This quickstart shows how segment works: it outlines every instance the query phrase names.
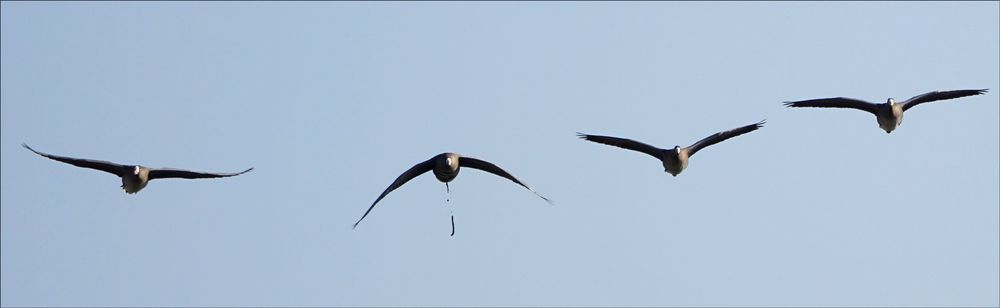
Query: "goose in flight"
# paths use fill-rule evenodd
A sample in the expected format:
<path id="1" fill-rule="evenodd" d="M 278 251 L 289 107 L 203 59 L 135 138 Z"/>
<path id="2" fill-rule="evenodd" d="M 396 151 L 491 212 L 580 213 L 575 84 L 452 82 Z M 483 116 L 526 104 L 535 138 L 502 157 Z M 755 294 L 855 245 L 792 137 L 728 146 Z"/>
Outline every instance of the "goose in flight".
<path id="1" fill-rule="evenodd" d="M 136 193 L 142 189 L 153 179 L 169 178 L 183 178 L 188 179 L 229 177 L 239 175 L 254 170 L 252 168 L 236 173 L 207 173 L 176 169 L 162 168 L 152 168 L 136 165 L 121 165 L 105 161 L 73 158 L 53 155 L 37 151 L 25 144 L 22 144 L 23 147 L 37 154 L 47 158 L 80 167 L 94 169 L 110 173 L 121 177 L 122 181 L 122 188 L 127 194 L 132 194 Z"/>
<path id="2" fill-rule="evenodd" d="M 551 204 L 550 200 L 536 192 L 525 184 L 501 168 L 489 162 L 475 158 L 462 156 L 454 153 L 442 153 L 415 165 L 403 173 L 383 191 L 362 216 L 353 226 L 354 229 L 369 214 L 376 204 L 392 191 L 414 178 L 429 171 L 433 171 L 436 178 L 440 181 L 446 184 L 446 189 L 448 189 L 448 182 L 452 181 L 458 174 L 461 167 L 467 167 L 482 170 L 508 179 L 532 192 L 539 197 Z M 454 222 L 452 219 L 452 227 L 454 228 Z M 454 229 L 451 234 L 454 235 Z"/>
<path id="3" fill-rule="evenodd" d="M 904 112 L 909 109 L 920 104 L 935 101 L 952 99 L 969 96 L 978 95 L 986 93 L 989 89 L 971 90 L 933 91 L 915 96 L 905 101 L 897 103 L 893 98 L 888 98 L 887 102 L 882 104 L 877 104 L 857 99 L 841 97 L 816 99 L 792 102 L 785 102 L 784 105 L 788 107 L 809 107 L 832 108 L 851 108 L 866 111 L 875 115 L 880 128 L 886 131 L 887 134 L 892 132 L 901 124 Z"/>
<path id="4" fill-rule="evenodd" d="M 690 157 L 700 150 L 706 147 L 723 141 L 733 137 L 748 133 L 762 127 L 765 121 L 756 123 L 734 129 L 717 133 L 707 137 L 687 147 L 676 146 L 672 149 L 662 149 L 640 142 L 628 139 L 606 136 L 592 135 L 577 133 L 578 137 L 582 139 L 594 142 L 618 147 L 648 154 L 662 161 L 665 171 L 675 176 L 681 173 L 687 166 Z"/>

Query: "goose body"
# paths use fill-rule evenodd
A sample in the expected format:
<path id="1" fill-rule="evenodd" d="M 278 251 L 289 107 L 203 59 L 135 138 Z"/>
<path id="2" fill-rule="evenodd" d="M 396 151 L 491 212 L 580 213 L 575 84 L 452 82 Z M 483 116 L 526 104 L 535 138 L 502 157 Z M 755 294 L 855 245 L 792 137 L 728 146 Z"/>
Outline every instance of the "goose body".
<path id="1" fill-rule="evenodd" d="M 460 170 L 459 155 L 454 153 L 443 153 L 432 158 L 434 165 L 432 170 L 436 178 L 443 183 L 448 183 L 456 178 Z"/>

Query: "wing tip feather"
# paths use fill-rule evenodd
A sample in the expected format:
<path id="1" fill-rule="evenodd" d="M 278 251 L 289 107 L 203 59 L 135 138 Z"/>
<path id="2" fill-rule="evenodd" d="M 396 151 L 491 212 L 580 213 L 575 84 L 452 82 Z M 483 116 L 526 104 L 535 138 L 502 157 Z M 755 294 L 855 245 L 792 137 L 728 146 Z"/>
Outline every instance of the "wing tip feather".
<path id="1" fill-rule="evenodd" d="M 21 146 L 37 154 L 42 155 L 42 153 L 41 153 L 27 145 L 26 143 L 22 142 Z"/>

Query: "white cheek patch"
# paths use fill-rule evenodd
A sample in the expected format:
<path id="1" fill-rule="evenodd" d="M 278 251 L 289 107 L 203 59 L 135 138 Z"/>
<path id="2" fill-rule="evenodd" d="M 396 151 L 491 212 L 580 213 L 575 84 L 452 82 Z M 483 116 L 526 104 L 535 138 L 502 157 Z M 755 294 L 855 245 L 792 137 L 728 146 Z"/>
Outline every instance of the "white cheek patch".
<path id="1" fill-rule="evenodd" d="M 140 167 L 138 166 L 136 166 L 134 170 L 134 174 L 137 175 L 140 173 Z"/>
<path id="2" fill-rule="evenodd" d="M 450 167 L 452 164 L 452 160 L 449 156 L 447 159 L 446 157 L 447 163 Z"/>

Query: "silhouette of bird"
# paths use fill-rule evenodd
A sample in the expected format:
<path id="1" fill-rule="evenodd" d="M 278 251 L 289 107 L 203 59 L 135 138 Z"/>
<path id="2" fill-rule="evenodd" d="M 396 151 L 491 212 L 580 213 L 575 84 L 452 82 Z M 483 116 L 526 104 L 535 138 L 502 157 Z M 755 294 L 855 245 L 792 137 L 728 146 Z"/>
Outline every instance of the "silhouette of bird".
<path id="1" fill-rule="evenodd" d="M 702 149 L 706 147 L 740 135 L 748 133 L 762 127 L 765 121 L 762 121 L 757 123 L 722 132 L 717 133 L 707 137 L 687 147 L 676 146 L 672 149 L 662 149 L 640 142 L 629 139 L 605 136 L 577 133 L 577 136 L 582 139 L 598 143 L 614 146 L 647 154 L 661 160 L 664 167 L 664 171 L 676 176 L 682 172 L 688 165 L 689 158 Z"/>
<path id="2" fill-rule="evenodd" d="M 377 203 L 392 191 L 414 178 L 429 171 L 433 171 L 436 178 L 440 181 L 446 184 L 446 189 L 448 189 L 448 182 L 452 181 L 458 174 L 461 167 L 467 167 L 482 170 L 508 179 L 532 192 L 539 197 L 551 204 L 550 200 L 536 192 L 525 184 L 501 168 L 489 162 L 475 158 L 462 156 L 454 153 L 442 153 L 415 165 L 403 173 L 386 188 L 371 205 L 363 215 L 353 226 L 354 228 L 370 213 Z M 454 220 L 452 224 L 454 229 Z"/>
<path id="3" fill-rule="evenodd" d="M 973 90 L 933 91 L 915 96 L 905 101 L 897 103 L 893 98 L 888 98 L 887 103 L 877 104 L 857 99 L 841 97 L 816 99 L 791 102 L 785 102 L 784 105 L 788 107 L 808 107 L 831 108 L 851 108 L 866 111 L 875 115 L 879 127 L 886 131 L 887 135 L 897 128 L 902 122 L 904 111 L 920 104 L 929 102 L 959 98 L 969 96 L 978 95 L 986 93 L 988 89 Z"/>
<path id="4" fill-rule="evenodd" d="M 201 178 L 216 178 L 236 176 L 254 170 L 252 168 L 236 173 L 208 173 L 168 168 L 150 168 L 138 165 L 124 165 L 98 160 L 82 159 L 53 155 L 37 151 L 25 144 L 22 144 L 23 147 L 37 154 L 47 158 L 80 167 L 98 170 L 110 173 L 115 175 L 121 177 L 122 183 L 121 187 L 127 194 L 134 194 L 141 190 L 153 179 L 174 178 L 196 179 Z"/>

